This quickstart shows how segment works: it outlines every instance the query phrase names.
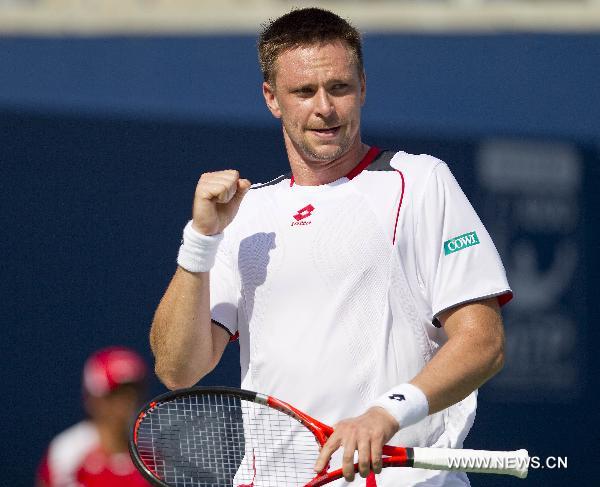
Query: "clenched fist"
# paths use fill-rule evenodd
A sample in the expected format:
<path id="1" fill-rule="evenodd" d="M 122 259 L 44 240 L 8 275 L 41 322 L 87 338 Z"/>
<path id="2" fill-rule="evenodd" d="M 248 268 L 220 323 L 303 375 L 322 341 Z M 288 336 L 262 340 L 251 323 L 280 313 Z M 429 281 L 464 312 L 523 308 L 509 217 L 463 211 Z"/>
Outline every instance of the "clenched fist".
<path id="1" fill-rule="evenodd" d="M 196 188 L 193 207 L 193 221 L 192 226 L 200 233 L 206 235 L 214 235 L 222 232 L 231 222 L 237 213 L 241 202 L 251 185 L 250 181 L 246 179 L 240 179 L 239 172 L 235 170 L 226 170 L 202 174 Z"/>

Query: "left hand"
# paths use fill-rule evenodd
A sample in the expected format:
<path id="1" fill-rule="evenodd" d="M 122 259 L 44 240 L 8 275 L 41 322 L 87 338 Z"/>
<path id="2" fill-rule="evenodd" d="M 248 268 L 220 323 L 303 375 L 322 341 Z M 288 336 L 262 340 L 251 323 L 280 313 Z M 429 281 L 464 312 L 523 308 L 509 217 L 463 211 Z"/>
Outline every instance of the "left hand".
<path id="1" fill-rule="evenodd" d="M 343 420 L 334 425 L 334 432 L 323 446 L 314 468 L 315 472 L 321 472 L 327 465 L 332 455 L 338 448 L 343 447 L 343 462 L 342 469 L 345 480 L 349 482 L 353 481 L 355 476 L 354 467 L 354 454 L 358 449 L 358 463 L 360 476 L 366 478 L 372 469 L 376 474 L 381 473 L 382 465 L 382 448 L 399 429 L 399 423 L 386 411 L 380 407 L 372 407 L 367 412 L 360 416 Z"/>

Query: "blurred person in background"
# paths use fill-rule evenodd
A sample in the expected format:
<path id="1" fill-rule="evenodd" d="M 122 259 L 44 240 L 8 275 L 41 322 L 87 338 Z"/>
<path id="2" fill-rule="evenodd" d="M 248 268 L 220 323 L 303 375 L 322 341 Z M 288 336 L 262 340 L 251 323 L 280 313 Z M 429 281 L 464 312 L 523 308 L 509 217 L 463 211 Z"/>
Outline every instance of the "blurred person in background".
<path id="1" fill-rule="evenodd" d="M 125 487 L 150 486 L 132 464 L 128 450 L 129 427 L 144 398 L 146 387 L 147 368 L 143 359 L 131 349 L 114 346 L 96 351 L 86 361 L 83 371 L 83 399 L 88 418 L 72 426 L 58 435 L 52 440 L 38 469 L 36 481 L 36 487 Z"/>

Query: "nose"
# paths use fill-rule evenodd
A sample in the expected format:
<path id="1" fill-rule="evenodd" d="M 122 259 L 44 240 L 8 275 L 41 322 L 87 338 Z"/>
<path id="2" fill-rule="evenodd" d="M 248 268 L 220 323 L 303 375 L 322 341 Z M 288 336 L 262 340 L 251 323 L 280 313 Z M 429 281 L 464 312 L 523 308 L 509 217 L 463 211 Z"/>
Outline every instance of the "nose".
<path id="1" fill-rule="evenodd" d="M 329 93 L 323 88 L 318 90 L 315 96 L 316 109 L 317 115 L 327 118 L 331 116 L 335 110 L 335 108 L 330 97 Z"/>

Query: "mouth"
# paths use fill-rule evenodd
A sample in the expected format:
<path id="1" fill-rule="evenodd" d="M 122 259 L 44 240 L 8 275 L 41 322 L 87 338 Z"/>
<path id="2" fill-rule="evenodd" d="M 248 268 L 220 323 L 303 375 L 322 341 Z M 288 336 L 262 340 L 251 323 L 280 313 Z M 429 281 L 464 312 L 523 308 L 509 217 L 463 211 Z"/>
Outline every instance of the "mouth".
<path id="1" fill-rule="evenodd" d="M 336 136 L 339 132 L 341 128 L 340 126 L 336 126 L 334 127 L 315 129 L 309 129 L 311 132 L 322 138 L 332 138 Z"/>

